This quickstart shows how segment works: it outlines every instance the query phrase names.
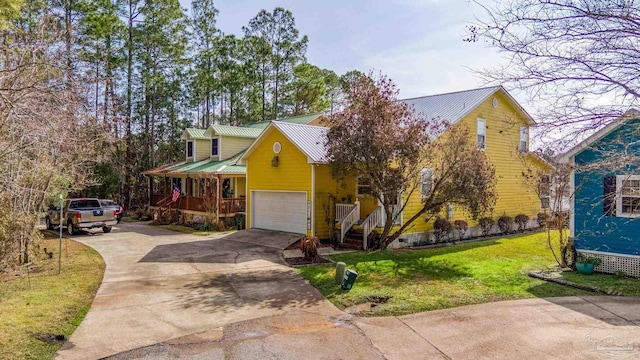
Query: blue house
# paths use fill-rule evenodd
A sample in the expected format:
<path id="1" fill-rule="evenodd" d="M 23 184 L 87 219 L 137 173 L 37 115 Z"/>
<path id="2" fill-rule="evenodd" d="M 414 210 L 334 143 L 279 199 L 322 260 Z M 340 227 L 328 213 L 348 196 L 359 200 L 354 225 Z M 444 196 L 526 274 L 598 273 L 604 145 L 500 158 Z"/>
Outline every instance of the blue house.
<path id="1" fill-rule="evenodd" d="M 640 112 L 631 109 L 624 115 L 600 130 L 560 157 L 561 161 L 567 162 L 573 165 L 571 177 L 572 191 L 570 221 L 571 236 L 575 238 L 575 247 L 579 254 L 599 257 L 603 262 L 595 270 L 606 273 L 624 271 L 627 275 L 640 277 Z"/>

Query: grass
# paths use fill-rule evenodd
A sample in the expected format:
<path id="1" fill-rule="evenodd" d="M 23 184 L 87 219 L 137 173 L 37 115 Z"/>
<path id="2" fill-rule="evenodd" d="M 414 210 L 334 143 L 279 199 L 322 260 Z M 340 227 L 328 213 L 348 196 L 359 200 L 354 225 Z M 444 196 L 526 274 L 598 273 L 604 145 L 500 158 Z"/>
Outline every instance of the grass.
<path id="1" fill-rule="evenodd" d="M 385 251 L 370 254 L 356 253 L 331 256 L 332 260 L 345 262 L 348 269 L 354 269 L 359 275 L 351 291 L 343 291 L 334 282 L 334 267 L 318 266 L 298 268 L 298 272 L 307 279 L 328 299 L 341 309 L 368 302 L 377 297 L 390 297 L 387 302 L 374 307 L 366 307 L 358 314 L 368 316 L 398 315 L 503 300 L 592 294 L 588 292 L 528 277 L 527 273 L 531 270 L 553 268 L 557 265 L 546 245 L 546 235 L 541 233 L 443 247 L 434 249 Z"/>
<path id="2" fill-rule="evenodd" d="M 123 216 L 121 220 L 121 222 L 130 223 L 134 222 L 138 222 L 143 221 L 131 216 Z"/>
<path id="3" fill-rule="evenodd" d="M 564 280 L 577 284 L 598 288 L 605 291 L 609 291 L 629 296 L 640 296 L 640 280 L 635 278 L 617 276 L 608 274 L 596 273 L 589 275 L 582 274 L 575 271 L 569 272 L 562 272 L 559 277 Z"/>
<path id="4" fill-rule="evenodd" d="M 191 227 L 182 225 L 174 224 L 170 224 L 168 225 L 157 225 L 161 228 L 165 229 L 184 233 L 189 234 L 201 236 L 207 236 L 215 234 L 226 233 L 236 230 L 218 231 L 203 231 L 197 230 Z"/>
<path id="5" fill-rule="evenodd" d="M 68 337 L 80 323 L 88 311 L 103 277 L 105 265 L 100 255 L 90 248 L 71 240 L 63 239 L 62 262 L 62 274 L 57 276 L 58 264 L 58 239 L 45 239 L 40 246 L 54 252 L 53 259 L 34 259 L 29 280 L 26 275 L 26 268 L 22 268 L 19 275 L 0 274 L 0 340 L 0 359 L 51 359 L 61 344 L 49 344 L 35 338 L 39 334 L 63 334 Z"/>

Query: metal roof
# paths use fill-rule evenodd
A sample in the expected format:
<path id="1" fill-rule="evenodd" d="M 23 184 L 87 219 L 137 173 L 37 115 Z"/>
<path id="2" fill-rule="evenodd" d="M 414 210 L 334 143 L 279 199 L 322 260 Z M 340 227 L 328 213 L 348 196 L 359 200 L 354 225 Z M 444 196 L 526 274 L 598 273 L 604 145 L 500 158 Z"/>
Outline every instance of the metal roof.
<path id="1" fill-rule="evenodd" d="M 305 125 L 308 124 L 317 118 L 325 115 L 322 113 L 314 113 L 310 114 L 289 117 L 281 118 L 273 120 L 274 121 L 284 122 L 288 123 L 301 124 Z M 271 121 L 264 121 L 260 122 L 247 124 L 244 126 L 250 128 L 264 129 L 268 126 Z"/>
<path id="2" fill-rule="evenodd" d="M 435 95 L 401 100 L 400 101 L 412 106 L 417 114 L 420 114 L 428 119 L 433 119 L 438 120 L 452 124 L 456 123 L 501 88 L 501 86 L 489 87 Z"/>
<path id="3" fill-rule="evenodd" d="M 210 128 L 212 130 L 218 135 L 236 137 L 251 138 L 255 139 L 261 134 L 262 129 L 258 128 L 242 127 L 231 126 L 225 125 L 211 125 Z"/>
<path id="4" fill-rule="evenodd" d="M 201 175 L 224 174 L 246 174 L 246 166 L 236 164 L 240 156 L 245 152 L 243 151 L 224 161 L 216 161 L 211 159 L 207 159 L 194 162 L 183 161 L 152 169 L 144 172 L 144 174 L 153 176 L 158 175 L 168 176 L 175 175 Z"/>
<path id="5" fill-rule="evenodd" d="M 205 135 L 206 130 L 205 129 L 191 128 L 186 128 L 184 133 L 183 134 L 183 139 L 185 134 L 186 133 L 190 138 L 195 139 L 208 139 L 210 138 Z"/>
<path id="6" fill-rule="evenodd" d="M 328 128 L 319 126 L 304 125 L 300 124 L 276 121 L 272 121 L 273 126 L 275 127 L 293 143 L 313 162 L 326 163 L 327 159 L 326 146 L 327 132 Z"/>

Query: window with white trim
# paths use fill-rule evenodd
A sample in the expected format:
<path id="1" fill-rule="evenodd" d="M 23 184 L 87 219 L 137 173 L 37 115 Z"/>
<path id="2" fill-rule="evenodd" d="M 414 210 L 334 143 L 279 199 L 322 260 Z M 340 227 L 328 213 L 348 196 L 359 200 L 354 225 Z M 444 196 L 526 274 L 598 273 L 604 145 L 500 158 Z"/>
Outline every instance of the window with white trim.
<path id="1" fill-rule="evenodd" d="M 621 217 L 640 217 L 640 175 L 616 175 L 617 190 L 616 207 L 617 209 L 616 216 Z"/>
<path id="2" fill-rule="evenodd" d="M 520 153 L 526 153 L 528 150 L 528 128 L 526 127 L 520 127 L 520 136 L 519 149 Z"/>
<path id="3" fill-rule="evenodd" d="M 211 141 L 211 156 L 219 156 L 219 139 L 217 138 L 212 138 Z"/>
<path id="4" fill-rule="evenodd" d="M 194 153 L 194 142 L 192 141 L 187 141 L 186 146 L 186 154 L 187 158 L 192 158 Z"/>
<path id="5" fill-rule="evenodd" d="M 357 195 L 370 195 L 372 194 L 370 182 L 360 177 L 358 177 L 357 184 L 357 192 L 356 190 Z"/>
<path id="6" fill-rule="evenodd" d="M 486 148 L 486 122 L 484 119 L 478 118 L 477 121 L 477 148 L 481 150 L 485 150 Z"/>
<path id="7" fill-rule="evenodd" d="M 422 168 L 420 173 L 421 179 L 420 178 L 421 186 L 421 197 L 424 198 L 429 197 L 427 196 L 431 193 L 433 186 L 433 177 L 434 173 L 433 169 L 426 168 Z"/>
<path id="8" fill-rule="evenodd" d="M 541 175 L 539 186 L 540 208 L 543 209 L 550 209 L 551 191 L 551 176 L 547 174 L 543 174 L 545 175 Z"/>

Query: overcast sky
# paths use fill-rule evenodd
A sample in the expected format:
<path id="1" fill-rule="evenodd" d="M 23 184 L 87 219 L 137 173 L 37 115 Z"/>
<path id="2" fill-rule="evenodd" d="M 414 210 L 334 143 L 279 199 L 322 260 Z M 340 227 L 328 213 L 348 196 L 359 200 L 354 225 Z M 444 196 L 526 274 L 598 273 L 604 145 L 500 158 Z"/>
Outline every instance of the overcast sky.
<path id="1" fill-rule="evenodd" d="M 262 9 L 271 11 L 279 5 L 293 12 L 299 32 L 309 37 L 307 56 L 309 63 L 332 70 L 339 74 L 354 69 L 365 71 L 372 69 L 383 72 L 393 79 L 400 89 L 400 96 L 406 98 L 467 89 L 485 85 L 469 69 L 480 69 L 491 65 L 499 59 L 496 53 L 481 43 L 467 43 L 462 41 L 465 34 L 465 26 L 483 14 L 483 8 L 468 0 L 278 0 L 225 0 L 216 2 L 216 6 L 220 12 L 216 23 L 223 32 L 241 35 L 241 28 Z M 190 0 L 180 0 L 185 8 L 190 8 Z"/>

